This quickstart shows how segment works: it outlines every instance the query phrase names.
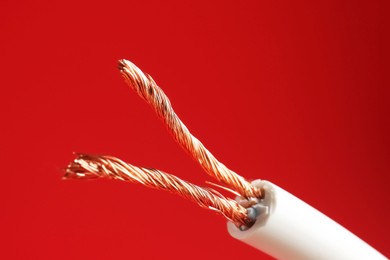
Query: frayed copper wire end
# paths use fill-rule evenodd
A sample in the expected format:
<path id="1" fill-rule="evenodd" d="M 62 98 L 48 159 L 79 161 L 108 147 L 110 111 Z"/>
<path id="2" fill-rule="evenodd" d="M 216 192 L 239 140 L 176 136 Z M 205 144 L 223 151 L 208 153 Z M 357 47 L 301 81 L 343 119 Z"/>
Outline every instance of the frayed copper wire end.
<path id="1" fill-rule="evenodd" d="M 118 66 L 127 84 L 133 89 L 154 108 L 156 112 L 166 125 L 176 140 L 202 167 L 207 173 L 221 182 L 239 193 L 244 197 L 248 198 L 252 197 L 257 198 L 262 198 L 261 190 L 253 186 L 241 176 L 229 169 L 215 158 L 203 145 L 199 140 L 192 135 L 176 114 L 173 109 L 168 98 L 162 90 L 155 82 L 152 77 L 142 72 L 139 68 L 129 61 L 123 59 L 119 61 Z"/>
<path id="2" fill-rule="evenodd" d="M 215 210 L 223 215 L 238 226 L 249 226 L 253 222 L 248 218 L 247 209 L 240 205 L 234 200 L 225 197 L 214 190 L 207 188 L 200 187 L 185 181 L 173 175 L 158 170 L 139 167 L 134 166 L 112 156 L 102 156 L 81 154 L 77 154 L 77 158 L 69 164 L 66 170 L 65 179 L 79 179 L 106 178 L 139 183 L 151 188 L 168 191 L 179 195 L 194 202 L 204 208 Z"/>

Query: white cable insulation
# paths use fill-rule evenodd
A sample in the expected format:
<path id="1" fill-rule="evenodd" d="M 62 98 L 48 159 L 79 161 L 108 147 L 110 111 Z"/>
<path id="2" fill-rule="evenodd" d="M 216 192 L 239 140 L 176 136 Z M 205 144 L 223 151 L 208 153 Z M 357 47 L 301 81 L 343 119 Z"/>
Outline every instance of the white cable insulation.
<path id="1" fill-rule="evenodd" d="M 264 203 L 269 205 L 267 212 L 261 213 L 260 217 L 252 227 L 244 231 L 239 230 L 233 223 L 228 222 L 228 230 L 231 236 L 241 241 L 278 259 L 297 259 L 302 260 L 309 259 L 313 260 L 326 259 L 346 260 L 351 259 L 368 259 L 373 260 L 388 259 L 355 235 L 328 217 L 296 197 L 270 182 L 257 180 L 251 184 L 263 189 L 265 196 Z"/>

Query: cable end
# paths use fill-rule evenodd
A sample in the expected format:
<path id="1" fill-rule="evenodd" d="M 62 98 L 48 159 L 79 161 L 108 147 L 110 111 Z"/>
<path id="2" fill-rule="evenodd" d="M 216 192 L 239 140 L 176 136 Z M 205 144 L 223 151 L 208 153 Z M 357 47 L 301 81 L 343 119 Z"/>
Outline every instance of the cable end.
<path id="1" fill-rule="evenodd" d="M 101 177 L 99 174 L 100 171 L 99 166 L 88 161 L 94 157 L 86 154 L 79 153 L 75 153 L 76 157 L 65 169 L 65 173 L 63 177 L 62 178 L 63 180 L 74 179 L 95 179 Z"/>
<path id="2" fill-rule="evenodd" d="M 120 71 L 123 71 L 125 66 L 126 66 L 126 62 L 128 62 L 128 61 L 124 59 L 120 59 L 119 61 L 118 59 L 118 64 L 117 66 Z"/>

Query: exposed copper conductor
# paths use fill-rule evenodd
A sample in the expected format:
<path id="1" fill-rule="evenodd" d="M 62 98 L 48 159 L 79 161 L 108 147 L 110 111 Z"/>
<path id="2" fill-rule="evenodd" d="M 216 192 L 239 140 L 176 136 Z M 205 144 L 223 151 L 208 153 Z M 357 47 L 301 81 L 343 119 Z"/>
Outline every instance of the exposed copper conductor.
<path id="1" fill-rule="evenodd" d="M 215 158 L 204 146 L 200 141 L 191 134 L 187 128 L 179 118 L 174 111 L 167 96 L 157 85 L 150 75 L 144 73 L 130 61 L 124 60 L 119 60 L 119 68 L 127 84 L 133 89 L 145 100 L 152 106 L 158 115 L 163 121 L 179 144 L 197 161 L 208 174 L 234 190 L 246 198 L 261 198 L 261 190 L 253 186 L 241 176 L 229 169 Z"/>
<path id="2" fill-rule="evenodd" d="M 199 140 L 192 135 L 175 113 L 168 98 L 149 75 L 144 73 L 132 63 L 126 60 L 119 60 L 119 68 L 127 84 L 152 106 L 158 115 L 166 125 L 176 140 L 202 167 L 207 173 L 227 186 L 212 184 L 216 186 L 234 193 L 240 198 L 240 202 L 225 197 L 211 188 L 200 187 L 185 181 L 173 175 L 154 169 L 133 166 L 117 158 L 110 156 L 99 156 L 78 154 L 76 159 L 68 165 L 64 179 L 71 179 L 107 178 L 140 183 L 146 186 L 175 193 L 198 204 L 199 206 L 217 211 L 243 230 L 249 228 L 255 222 L 260 211 L 256 205 L 262 198 L 260 189 L 252 185 L 239 175 L 229 169 L 215 158 L 203 145 Z"/>
<path id="3" fill-rule="evenodd" d="M 203 188 L 185 181 L 173 175 L 158 170 L 139 167 L 134 166 L 112 156 L 96 156 L 92 155 L 78 154 L 76 159 L 68 165 L 64 178 L 69 179 L 107 178 L 112 179 L 116 179 L 124 181 L 137 182 L 149 187 L 167 191 L 177 194 L 196 203 L 201 207 L 215 210 L 223 215 L 238 226 L 249 226 L 253 220 L 249 220 L 247 209 L 240 205 L 234 200 L 227 198 L 213 190 L 208 188 Z"/>

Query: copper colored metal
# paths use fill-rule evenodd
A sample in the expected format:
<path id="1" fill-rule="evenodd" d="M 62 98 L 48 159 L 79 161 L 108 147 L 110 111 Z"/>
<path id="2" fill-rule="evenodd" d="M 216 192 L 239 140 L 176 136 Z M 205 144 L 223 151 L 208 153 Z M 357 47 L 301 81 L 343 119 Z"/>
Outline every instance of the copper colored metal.
<path id="1" fill-rule="evenodd" d="M 256 198 L 261 198 L 261 190 L 253 186 L 241 176 L 229 169 L 215 158 L 204 146 L 197 138 L 193 136 L 176 114 L 173 109 L 168 98 L 162 90 L 155 82 L 150 75 L 144 73 L 130 61 L 124 60 L 119 60 L 119 68 L 127 84 L 133 89 L 145 100 L 153 107 L 158 115 L 163 121 L 179 144 L 198 162 L 207 173 L 247 198 L 253 197 Z"/>
<path id="2" fill-rule="evenodd" d="M 64 179 L 79 179 L 102 178 L 116 179 L 124 181 L 135 182 L 140 183 L 148 187 L 168 191 L 177 194 L 196 203 L 201 207 L 216 210 L 238 226 L 246 226 L 251 224 L 251 220 L 248 219 L 247 213 L 247 209 L 240 205 L 234 200 L 227 198 L 213 190 L 208 188 L 203 188 L 185 181 L 173 175 L 158 170 L 133 166 L 117 158 L 110 156 L 99 156 L 82 154 L 78 154 L 76 159 L 68 165 Z"/>

